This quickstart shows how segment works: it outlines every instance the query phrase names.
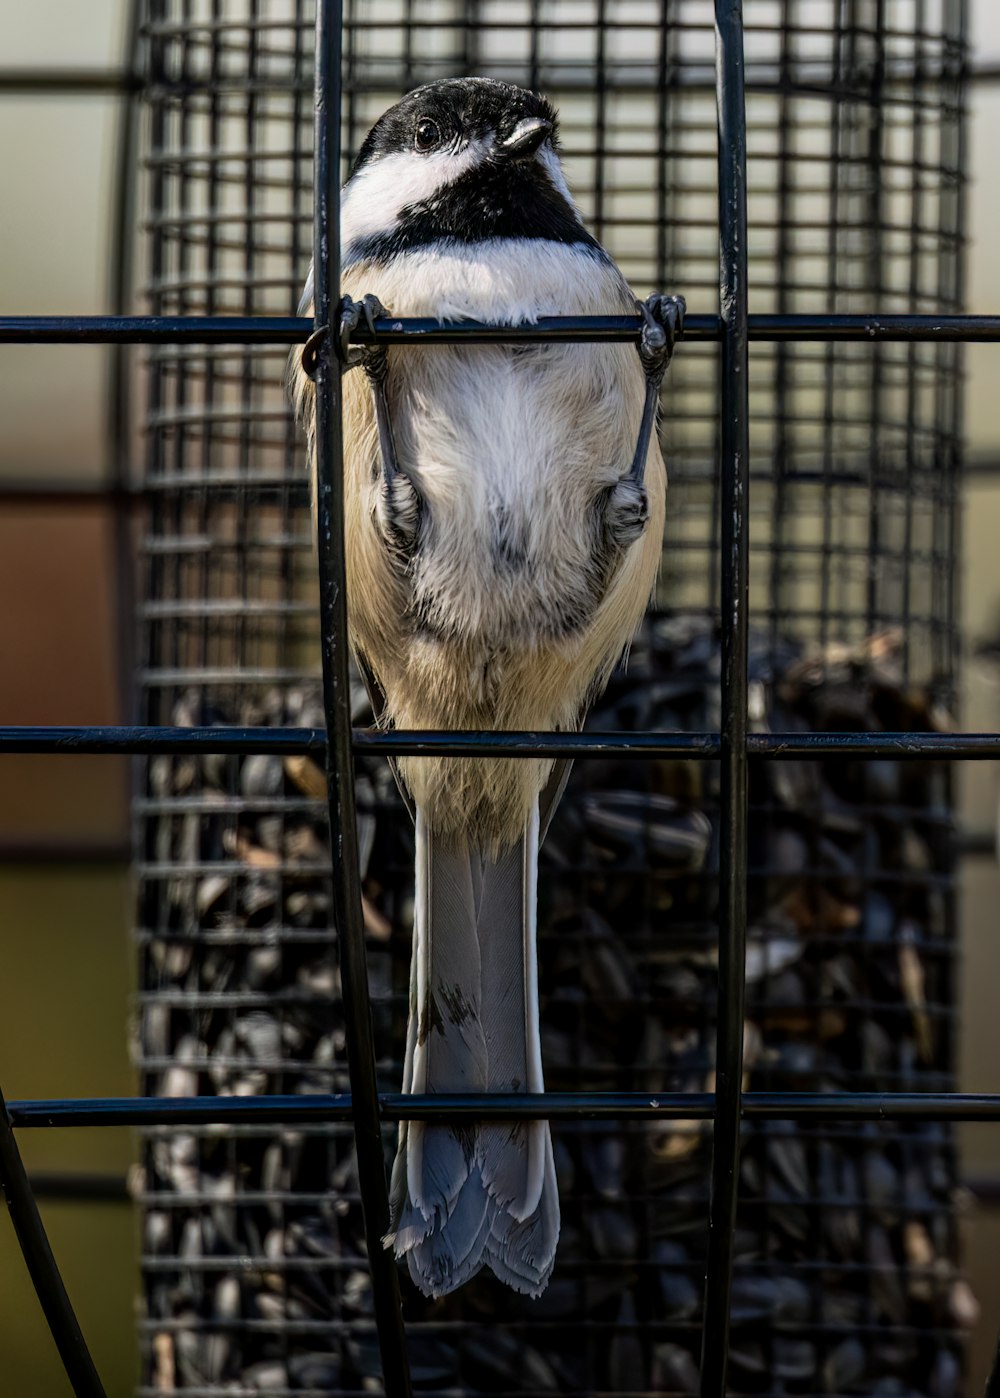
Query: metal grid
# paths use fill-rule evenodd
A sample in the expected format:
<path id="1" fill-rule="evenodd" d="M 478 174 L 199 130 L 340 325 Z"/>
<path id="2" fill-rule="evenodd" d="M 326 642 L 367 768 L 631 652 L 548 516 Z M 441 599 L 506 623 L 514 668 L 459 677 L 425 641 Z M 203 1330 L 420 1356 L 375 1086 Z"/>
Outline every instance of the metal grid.
<path id="1" fill-rule="evenodd" d="M 693 1119 L 715 1117 L 715 1153 L 705 1329 L 714 1342 L 707 1346 L 701 1373 L 702 1391 L 707 1394 L 724 1392 L 732 1244 L 737 1188 L 738 1125 L 741 1111 L 745 1118 L 893 1119 L 996 1118 L 999 1114 L 997 1098 L 967 1099 L 951 1094 L 847 1094 L 741 1093 L 742 1009 L 746 914 L 746 805 L 748 757 L 759 754 L 775 758 L 853 753 L 866 758 L 888 755 L 917 758 L 995 756 L 1000 742 L 994 735 L 876 734 L 749 734 L 744 697 L 747 691 L 749 664 L 746 600 L 749 580 L 748 531 L 749 527 L 747 425 L 750 405 L 747 381 L 747 334 L 776 338 L 780 344 L 813 336 L 826 343 L 826 355 L 838 337 L 860 339 L 881 337 L 905 345 L 900 363 L 920 344 L 931 344 L 949 374 L 946 343 L 967 338 L 999 338 L 997 324 L 982 318 L 954 318 L 949 321 L 911 316 L 880 322 L 819 313 L 810 319 L 782 306 L 774 318 L 746 320 L 747 256 L 745 213 L 746 156 L 742 72 L 742 24 L 739 4 L 718 2 L 716 6 L 722 84 L 720 102 L 720 230 L 724 289 L 734 292 L 723 300 L 727 316 L 695 318 L 689 339 L 722 340 L 720 395 L 723 427 L 720 514 L 721 559 L 718 596 L 728 599 L 722 630 L 722 729 L 716 734 L 601 736 L 591 734 L 575 740 L 521 735 L 505 736 L 505 741 L 531 754 L 543 749 L 561 751 L 570 746 L 604 755 L 673 756 L 691 759 L 722 759 L 722 928 L 720 974 L 722 1006 L 719 1029 L 719 1081 L 716 1094 L 678 1093 L 663 1095 L 604 1093 L 551 1094 L 538 1103 L 518 1098 L 517 1111 L 531 1111 L 557 1119 L 604 1114 L 617 1120 L 639 1117 Z M 369 1236 L 376 1238 L 385 1215 L 379 1118 L 390 1121 L 403 1113 L 429 1115 L 436 1112 L 505 1114 L 511 1109 L 503 1101 L 429 1102 L 376 1095 L 372 1042 L 367 1033 L 369 1007 L 356 852 L 348 847 L 334 865 L 344 876 L 333 881 L 339 906 L 334 910 L 345 984 L 344 1025 L 352 1068 L 352 1095 L 297 1097 L 190 1098 L 168 1101 L 10 1104 L 0 1128 L 0 1168 L 29 1262 L 78 1392 L 100 1392 L 54 1270 L 19 1166 L 10 1125 L 121 1123 L 125 1121 L 172 1124 L 290 1122 L 298 1124 L 353 1119 L 360 1148 L 377 1168 L 361 1172 Z M 321 597 L 324 618 L 335 622 L 322 628 L 336 648 L 323 656 L 326 702 L 325 723 L 311 730 L 279 731 L 258 726 L 220 734 L 210 713 L 183 714 L 186 728 L 103 731 L 5 731 L 0 735 L 7 749 L 51 751 L 77 745 L 91 751 L 127 750 L 178 754 L 183 762 L 198 753 L 264 753 L 319 755 L 326 749 L 331 776 L 332 827 L 351 842 L 355 822 L 338 818 L 355 807 L 350 781 L 352 747 L 344 633 L 332 609 L 342 592 L 338 557 L 333 553 L 320 557 Z M 183 324 L 162 318 L 157 322 L 26 323 L 0 322 L 0 334 L 9 339 L 46 338 L 52 339 L 115 338 L 167 346 L 175 340 L 195 344 L 222 339 L 232 343 L 301 342 L 313 326 L 271 318 L 256 322 L 229 316 L 222 324 L 209 327 L 202 318 Z M 327 39 L 319 45 L 327 65 L 319 75 L 320 93 L 332 94 L 329 103 L 320 105 L 321 118 L 317 130 L 317 231 L 336 204 L 338 183 L 335 153 L 339 148 L 337 85 L 337 43 L 341 30 L 337 5 L 321 6 L 320 26 Z M 405 1355 L 399 1321 L 395 1271 L 376 1243 L 371 1255 L 379 1268 L 374 1279 L 377 1315 L 387 1387 L 392 1392 L 406 1392 Z M 393 735 L 389 738 L 355 733 L 354 753 L 381 751 L 486 751 L 493 740 L 488 734 L 463 739 L 451 735 Z M 949 675 L 953 668 L 946 663 L 953 637 L 947 627 L 939 634 L 928 624 L 925 645 L 913 646 L 916 656 L 908 662 L 917 670 L 941 666 Z M 236 473 L 245 468 L 252 427 L 242 412 L 229 414 L 229 441 L 223 419 L 219 445 L 232 447 Z M 324 461 L 327 522 L 339 527 L 335 494 L 340 478 L 336 444 L 331 437 L 333 459 Z M 634 338 L 636 329 L 628 323 L 599 327 L 580 323 L 558 333 L 595 337 L 598 329 L 617 338 Z M 199 639 L 199 674 L 204 677 L 213 646 L 226 645 L 225 626 L 213 634 L 204 628 Z M 178 480 L 170 481 L 168 458 L 156 463 L 163 476 L 157 483 L 166 493 L 173 489 L 172 506 L 179 511 L 190 498 Z M 340 374 L 325 361 L 326 390 L 319 399 L 334 414 Z M 178 305 L 179 313 L 238 310 L 242 307 L 201 304 L 195 295 L 192 303 Z M 872 589 L 874 599 L 865 615 L 865 636 L 888 604 Z M 455 338 L 498 337 L 496 330 L 465 327 L 446 332 Z M 327 266 L 327 307 L 337 296 L 336 255 Z M 293 489 L 287 470 L 272 487 L 283 507 Z M 947 524 L 954 485 L 953 478 L 935 502 Z M 864 290 L 884 303 L 887 287 L 878 279 Z M 208 500 L 195 495 L 191 505 L 195 521 Z M 161 711 L 158 722 L 178 723 L 178 713 Z M 542 327 L 524 338 L 545 338 L 555 327 Z M 216 59 L 223 61 L 225 47 L 216 29 Z M 914 420 L 908 447 L 915 449 L 920 428 Z M 887 476 L 885 490 L 899 490 L 900 480 Z M 930 456 L 925 470 L 940 470 L 940 459 Z M 263 647 L 262 668 L 272 660 L 272 649 Z M 228 566 L 212 558 L 202 560 L 201 567 Z M 255 382 L 252 369 L 241 385 L 252 390 Z M 866 522 L 879 517 L 880 509 L 867 509 Z M 166 347 L 167 363 L 178 363 L 178 356 Z M 323 325 L 323 306 L 318 300 L 317 325 Z M 267 57 L 266 43 L 256 51 L 263 62 Z M 325 226 L 335 242 L 335 220 Z M 676 587 L 684 583 L 682 570 L 672 581 Z M 347 68 L 350 91 L 352 57 L 349 51 Z M 771 510 L 771 517 L 782 519 L 781 507 Z M 421 327 L 409 326 L 401 333 L 405 337 Z M 295 579 L 282 578 L 283 585 L 294 587 Z M 181 295 L 193 291 L 182 280 Z M 392 339 L 383 325 L 379 338 Z M 175 685 L 183 682 L 182 672 L 173 676 Z M 257 726 L 268 715 L 254 714 Z M 685 285 L 675 272 L 671 283 Z M 826 550 L 827 566 L 836 553 Z M 224 648 L 219 668 L 226 669 Z M 881 450 L 874 465 L 882 467 Z M 947 577 L 937 587 L 951 586 Z M 845 353 L 844 368 L 853 361 Z M 263 521 L 273 529 L 273 517 Z M 159 561 L 149 566 L 172 566 Z M 793 504 L 789 516 L 799 511 Z"/>

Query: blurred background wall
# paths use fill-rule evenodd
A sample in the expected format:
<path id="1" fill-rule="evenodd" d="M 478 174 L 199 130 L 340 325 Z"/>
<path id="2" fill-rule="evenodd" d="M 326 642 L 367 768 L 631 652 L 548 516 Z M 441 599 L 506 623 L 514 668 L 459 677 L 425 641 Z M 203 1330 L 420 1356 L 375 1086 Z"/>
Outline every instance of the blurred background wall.
<path id="1" fill-rule="evenodd" d="M 5 757 L 0 765 L 0 930 L 6 991 L 0 1023 L 0 1082 L 12 1098 L 127 1093 L 134 1090 L 128 1056 L 129 998 L 133 983 L 128 862 L 127 769 L 109 758 Z M 119 662 L 113 483 L 105 425 L 107 349 L 0 347 L 0 723 L 113 723 L 123 719 Z M 0 86 L 0 313 L 88 313 L 111 311 L 109 254 L 118 98 L 90 92 L 64 97 Z M 35 1132 L 20 1137 L 56 1251 L 111 1396 L 124 1396 L 134 1384 L 135 1229 L 124 1186 L 134 1147 L 126 1132 Z M 966 631 L 961 727 L 1000 728 L 1000 664 L 977 654 L 983 643 L 1000 642 L 1000 419 L 997 412 L 999 345 L 969 348 L 963 590 Z M 0 0 L 0 75 L 55 66 L 103 72 L 121 65 L 127 0 Z M 964 861 L 961 1086 L 966 1090 L 1000 1091 L 1000 1042 L 995 1001 L 1000 964 L 995 911 L 1000 905 L 1000 867 L 987 851 Z M 963 1172 L 968 1184 L 967 1263 L 983 1312 L 974 1339 L 970 1392 L 980 1391 L 1000 1320 L 1000 1129 L 976 1125 L 962 1132 Z M 995 148 L 1000 130 L 1000 81 L 971 86 L 968 309 L 1000 311 L 1000 270 L 995 253 L 1000 204 Z M 0 1224 L 0 1346 L 5 1357 L 4 1392 L 60 1394 L 68 1392 L 5 1217 Z M 999 774 L 992 763 L 959 765 L 962 826 L 979 838 L 996 827 Z M 1000 7 L 992 0 L 972 0 L 973 63 L 1000 67 Z M 83 1184 L 93 1198 L 69 1200 Z"/>
<path id="2" fill-rule="evenodd" d="M 126 1027 L 132 983 L 126 765 L 103 758 L 39 758 L 12 756 L 0 763 L 0 924 L 5 990 L 0 1018 L 0 1071 L 5 1091 L 13 1097 L 132 1092 Z M 105 348 L 0 349 L 0 723 L 113 723 L 120 720 L 114 533 L 105 414 L 108 353 Z M 118 100 L 90 93 L 72 96 L 1 93 L 0 110 L 0 305 L 5 313 L 107 313 L 110 281 L 109 247 Z M 135 1226 L 124 1183 L 134 1149 L 127 1132 L 36 1133 L 21 1142 L 58 1258 L 109 1392 L 119 1398 L 135 1386 Z M 5 73 L 58 66 L 104 71 L 121 66 L 126 0 L 0 0 L 0 67 Z M 0 1391 L 59 1395 L 70 1392 L 29 1285 L 5 1212 L 0 1227 L 0 1342 L 5 1358 Z M 65 1198 L 81 1174 L 95 1198 L 84 1203 Z"/>

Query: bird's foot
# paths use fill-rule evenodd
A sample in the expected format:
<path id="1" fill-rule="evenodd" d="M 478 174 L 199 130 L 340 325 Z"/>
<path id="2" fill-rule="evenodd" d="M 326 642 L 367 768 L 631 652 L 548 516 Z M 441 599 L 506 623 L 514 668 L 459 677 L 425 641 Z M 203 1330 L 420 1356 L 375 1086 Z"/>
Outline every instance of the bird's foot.
<path id="1" fill-rule="evenodd" d="M 397 553 L 409 557 L 415 546 L 421 517 L 422 501 L 411 478 L 400 469 L 389 410 L 387 383 L 389 363 L 385 346 L 350 347 L 350 336 L 363 320 L 373 332 L 375 320 L 388 314 L 378 297 L 369 294 L 356 301 L 346 296 L 341 304 L 340 335 L 341 359 L 346 369 L 361 364 L 370 382 L 375 405 L 381 457 L 381 473 L 375 507 L 376 520 L 387 546 Z"/>
<path id="2" fill-rule="evenodd" d="M 336 337 L 333 346 L 343 372 L 359 365 L 364 366 L 370 377 L 384 378 L 387 366 L 387 356 L 384 346 L 351 347 L 351 336 L 363 319 L 374 334 L 375 320 L 387 314 L 380 300 L 372 294 L 367 294 L 359 302 L 345 296 L 340 303 Z M 314 377 L 321 348 L 328 334 L 327 327 L 321 327 L 310 336 L 302 350 L 302 368 L 309 377 Z"/>
<path id="3" fill-rule="evenodd" d="M 618 550 L 625 549 L 642 535 L 649 518 L 649 509 L 647 493 L 643 484 L 627 475 L 618 481 L 609 494 L 605 511 L 605 526 L 609 542 Z"/>
<path id="4" fill-rule="evenodd" d="M 387 546 L 405 559 L 410 559 L 416 546 L 422 511 L 422 501 L 410 477 L 397 469 L 382 471 L 375 508 L 376 521 Z"/>
<path id="5" fill-rule="evenodd" d="M 676 344 L 683 334 L 686 303 L 682 296 L 654 293 L 645 300 L 636 304 L 643 321 L 638 348 L 639 356 L 648 379 L 653 380 L 658 388 L 669 364 Z"/>
<path id="6" fill-rule="evenodd" d="M 373 380 L 384 379 L 387 368 L 387 354 L 384 346 L 351 347 L 350 337 L 363 320 L 374 334 L 375 320 L 388 314 L 378 297 L 372 294 L 365 294 L 359 301 L 345 296 L 340 303 L 339 336 L 339 357 L 344 370 L 361 364 Z"/>
<path id="7" fill-rule="evenodd" d="M 638 348 L 646 379 L 644 406 L 635 450 L 628 472 L 622 476 L 608 495 L 604 521 L 607 539 L 613 551 L 625 549 L 641 536 L 649 519 L 648 497 L 644 484 L 645 465 L 655 424 L 661 384 L 677 341 L 682 336 L 686 306 L 683 297 L 653 294 L 645 302 L 636 302 L 643 321 Z"/>

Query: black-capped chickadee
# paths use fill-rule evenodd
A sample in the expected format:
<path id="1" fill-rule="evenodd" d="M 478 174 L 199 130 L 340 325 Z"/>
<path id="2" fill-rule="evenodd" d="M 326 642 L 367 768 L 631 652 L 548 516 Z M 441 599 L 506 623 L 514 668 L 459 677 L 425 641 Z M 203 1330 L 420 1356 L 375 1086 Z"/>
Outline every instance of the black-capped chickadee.
<path id="1" fill-rule="evenodd" d="M 518 324 L 549 316 L 642 314 L 641 344 L 574 344 L 396 347 L 356 355 L 365 370 L 344 380 L 346 566 L 351 641 L 382 725 L 411 729 L 575 730 L 631 639 L 650 597 L 660 559 L 666 479 L 654 428 L 659 387 L 683 318 L 683 300 L 659 295 L 639 304 L 614 262 L 583 225 L 560 168 L 556 112 L 542 96 L 502 82 L 479 78 L 436 82 L 413 91 L 381 117 L 366 138 L 342 193 L 343 331 L 389 307 L 394 315 Z M 569 773 L 567 761 L 450 757 L 399 759 L 396 771 L 416 824 L 416 895 L 404 1092 L 542 1092 L 535 935 L 538 846 Z M 549 1281 L 559 1232 L 559 1203 L 548 1122 L 465 1126 L 402 1123 L 391 1183 L 390 1244 L 422 1292 L 435 1297 L 453 1290 L 485 1266 L 518 1291 L 537 1297 Z M 294 354 L 290 389 L 310 435 L 314 431 L 312 382 Z"/>

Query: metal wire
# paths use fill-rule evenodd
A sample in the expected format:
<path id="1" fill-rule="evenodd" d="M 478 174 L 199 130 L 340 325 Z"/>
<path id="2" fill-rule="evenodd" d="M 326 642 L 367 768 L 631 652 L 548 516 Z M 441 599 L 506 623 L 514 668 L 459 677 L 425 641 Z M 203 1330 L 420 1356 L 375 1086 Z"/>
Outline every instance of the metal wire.
<path id="1" fill-rule="evenodd" d="M 718 89 L 720 303 L 723 334 L 720 368 L 721 596 L 726 599 L 721 626 L 721 704 L 722 708 L 720 809 L 719 998 L 716 1058 L 716 1095 L 700 1379 L 701 1398 L 726 1394 L 731 1310 L 730 1303 L 739 1183 L 744 1031 L 746 997 L 748 765 L 747 761 L 749 660 L 748 639 L 749 571 L 749 411 L 746 116 L 742 0 L 715 0 Z"/>
<path id="2" fill-rule="evenodd" d="M 316 1094 L 305 1096 L 146 1098 L 55 1099 L 14 1101 L 6 1104 L 11 1124 L 18 1128 L 72 1128 L 150 1126 L 192 1126 L 351 1122 L 357 1118 L 351 1094 Z M 422 1120 L 449 1121 L 539 1119 L 566 1121 L 720 1120 L 723 1110 L 731 1110 L 716 1094 L 667 1092 L 662 1094 L 576 1092 L 532 1094 L 379 1094 L 379 1114 L 385 1121 Z M 843 1120 L 1000 1122 L 1000 1094 L 926 1093 L 786 1093 L 746 1092 L 740 1097 L 740 1119 L 839 1121 Z"/>
<path id="3" fill-rule="evenodd" d="M 357 1160 L 383 1380 L 387 1394 L 408 1398 L 411 1384 L 396 1260 L 381 1242 L 389 1227 L 389 1207 L 376 1074 L 376 1060 L 365 941 L 353 766 L 344 539 L 344 472 L 341 409 L 341 367 L 329 335 L 319 349 L 316 362 L 316 526 L 320 595 L 320 623 L 327 744 L 327 782 L 334 880 L 333 915 L 340 965 Z M 316 330 L 332 325 L 340 299 L 340 198 L 342 5 L 339 0 L 318 0 L 317 34 L 314 272 Z"/>
<path id="4" fill-rule="evenodd" d="M 12 1121 L 4 1099 L 0 1093 L 0 1184 L 29 1275 L 74 1392 L 78 1398 L 105 1398 L 105 1392 L 85 1341 L 47 1237 L 34 1194 L 12 1130 Z"/>
<path id="5" fill-rule="evenodd" d="M 28 316 L 0 317 L 0 343 L 225 344 L 269 345 L 304 343 L 317 329 L 315 322 L 298 317 L 224 316 L 87 316 Z M 759 314 L 747 316 L 748 339 L 761 342 L 986 343 L 1000 342 L 1000 317 L 988 315 L 856 315 Z M 638 342 L 640 319 L 626 316 L 543 317 L 526 325 L 488 324 L 471 320 L 443 323 L 433 319 L 406 317 L 378 318 L 372 331 L 364 324 L 350 335 L 350 344 L 416 345 L 571 342 L 618 343 Z M 688 342 L 719 341 L 726 334 L 723 317 L 694 313 L 686 318 L 684 336 Z"/>
<path id="6" fill-rule="evenodd" d="M 476 732 L 416 730 L 352 730 L 352 753 L 387 756 L 487 756 L 501 750 L 505 757 L 528 758 L 569 756 L 576 758 L 613 756 L 636 760 L 667 756 L 691 761 L 719 759 L 724 743 L 720 733 L 602 732 L 590 730 L 582 733 Z M 326 754 L 328 737 L 323 729 L 199 727 L 54 727 L 0 726 L 0 751 L 56 755 L 72 753 L 105 754 L 203 753 L 226 754 Z M 995 760 L 1000 756 L 1000 733 L 848 732 L 749 733 L 745 740 L 747 757 L 791 761 L 827 757 L 926 761 Z"/>

